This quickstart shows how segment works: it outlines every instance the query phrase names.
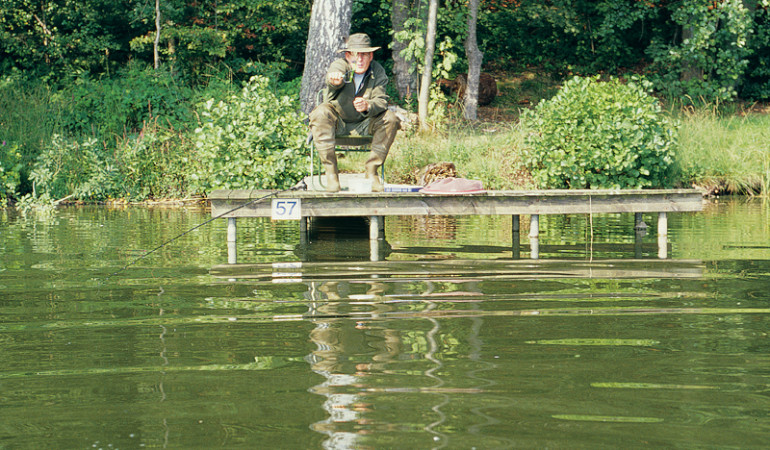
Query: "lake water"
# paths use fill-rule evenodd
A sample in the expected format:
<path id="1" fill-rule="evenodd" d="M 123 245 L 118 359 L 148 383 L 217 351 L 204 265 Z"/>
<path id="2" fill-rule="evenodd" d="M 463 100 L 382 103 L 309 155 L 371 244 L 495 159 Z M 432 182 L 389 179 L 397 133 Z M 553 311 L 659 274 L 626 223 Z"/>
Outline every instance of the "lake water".
<path id="1" fill-rule="evenodd" d="M 0 448 L 641 448 L 763 448 L 770 440 L 770 208 L 765 200 L 710 200 L 702 213 L 670 213 L 668 260 L 658 260 L 654 215 L 643 216 L 651 227 L 640 248 L 634 244 L 633 215 L 541 217 L 540 260 L 529 260 L 526 228 L 522 233 L 522 259 L 512 260 L 510 217 L 387 218 L 381 261 L 371 262 L 367 226 L 354 220 L 316 225 L 308 245 L 299 245 L 299 223 L 251 219 L 238 221 L 238 265 L 227 265 L 226 222 L 220 219 L 185 235 L 143 259 L 145 252 L 210 218 L 205 209 L 76 207 L 59 209 L 53 215 L 22 217 L 10 209 L 0 213 Z"/>

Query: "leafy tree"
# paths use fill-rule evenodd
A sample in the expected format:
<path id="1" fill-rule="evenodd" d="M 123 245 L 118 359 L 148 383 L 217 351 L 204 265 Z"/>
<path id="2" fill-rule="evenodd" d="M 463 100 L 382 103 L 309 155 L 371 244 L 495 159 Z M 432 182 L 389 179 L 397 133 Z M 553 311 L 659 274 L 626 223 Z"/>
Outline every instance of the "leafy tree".
<path id="1" fill-rule="evenodd" d="M 155 0 L 129 0 L 122 2 L 103 0 L 3 0 L 0 10 L 0 71 L 7 72 L 13 68 L 47 74 L 57 79 L 74 71 L 109 74 L 133 58 L 151 62 L 155 35 Z M 284 1 L 264 0 L 202 0 L 159 0 L 162 34 L 160 38 L 162 59 L 193 79 L 205 73 L 206 67 L 225 62 L 237 72 L 251 60 L 284 61 L 298 73 L 302 65 L 311 0 Z"/>
<path id="2" fill-rule="evenodd" d="M 750 35 L 748 44 L 751 51 L 741 91 L 741 96 L 748 99 L 759 100 L 765 100 L 770 99 L 770 0 L 761 0 L 756 2 L 751 9 L 754 16 L 754 32 Z"/>
<path id="3" fill-rule="evenodd" d="M 106 0 L 47 0 L 43 1 L 23 0 L 3 0 L 3 6 L 0 10 L 0 53 L 6 56 L 0 70 L 8 71 L 11 67 L 40 74 L 54 74 L 81 70 L 109 72 L 111 64 L 126 54 L 127 46 L 126 36 L 131 35 L 132 25 L 125 20 L 130 10 L 130 2 L 113 2 Z"/>
<path id="4" fill-rule="evenodd" d="M 391 19 L 393 40 L 392 38 L 392 49 L 393 71 L 395 83 L 400 99 L 405 99 L 416 96 L 418 90 L 417 77 L 414 71 L 416 67 L 413 56 L 408 55 L 406 51 L 408 44 L 406 37 L 408 34 L 407 29 L 407 25 L 414 17 L 415 9 L 411 8 L 408 0 L 393 0 Z"/>
<path id="5" fill-rule="evenodd" d="M 752 33 L 752 17 L 742 0 L 724 0 L 700 2 L 687 1 L 675 2 L 671 5 L 672 11 L 671 20 L 682 28 L 682 38 L 670 43 L 665 42 L 658 38 L 651 46 L 648 52 L 654 58 L 655 80 L 658 87 L 671 96 L 691 99 L 698 98 L 708 101 L 719 100 L 726 101 L 733 100 L 737 94 L 737 87 L 742 80 L 749 63 L 748 57 L 752 51 L 747 44 L 749 37 Z"/>
<path id="6" fill-rule="evenodd" d="M 662 19 L 660 6 L 647 1 L 599 0 L 486 0 L 480 11 L 479 21 L 480 35 L 484 36 L 483 44 L 487 58 L 501 64 L 535 64 L 544 65 L 555 70 L 612 71 L 638 64 L 652 36 L 651 32 Z"/>

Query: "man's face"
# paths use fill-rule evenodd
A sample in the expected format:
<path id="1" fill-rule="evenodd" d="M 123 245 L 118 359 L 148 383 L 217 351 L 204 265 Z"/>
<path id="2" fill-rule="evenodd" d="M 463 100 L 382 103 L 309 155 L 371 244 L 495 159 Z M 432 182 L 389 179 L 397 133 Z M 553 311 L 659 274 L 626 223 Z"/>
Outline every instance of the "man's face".
<path id="1" fill-rule="evenodd" d="M 354 72 L 358 74 L 362 74 L 367 71 L 373 58 L 373 52 L 345 52 L 345 57 Z"/>

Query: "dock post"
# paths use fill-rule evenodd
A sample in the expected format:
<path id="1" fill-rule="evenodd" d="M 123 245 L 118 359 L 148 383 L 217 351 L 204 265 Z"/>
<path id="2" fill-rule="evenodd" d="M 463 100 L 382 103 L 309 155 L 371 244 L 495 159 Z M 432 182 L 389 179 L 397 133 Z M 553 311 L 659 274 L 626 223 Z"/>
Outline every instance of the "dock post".
<path id="1" fill-rule="evenodd" d="M 374 262 L 381 261 L 380 248 L 380 241 L 375 239 L 370 239 L 370 261 Z"/>
<path id="2" fill-rule="evenodd" d="M 635 213 L 635 231 L 646 230 L 647 226 L 643 219 L 642 213 Z"/>
<path id="3" fill-rule="evenodd" d="M 227 219 L 227 234 L 228 256 L 228 264 L 237 264 L 237 245 L 236 241 L 237 231 L 236 218 L 232 217 Z"/>
<path id="4" fill-rule="evenodd" d="M 668 227 L 667 220 L 667 212 L 658 212 L 658 223 L 657 227 L 658 237 L 658 255 L 659 259 L 667 259 L 667 231 Z"/>
<path id="5" fill-rule="evenodd" d="M 370 216 L 370 240 L 378 240 L 384 238 L 384 216 Z"/>
<path id="6" fill-rule="evenodd" d="M 531 251 L 531 259 L 539 259 L 539 215 L 533 214 L 530 218 L 530 230 L 529 234 Z"/>
<path id="7" fill-rule="evenodd" d="M 301 217 L 300 222 L 300 244 L 304 246 L 308 245 L 308 218 L 306 217 Z"/>
<path id="8" fill-rule="evenodd" d="M 512 215 L 512 255 L 513 259 L 520 259 L 520 215 Z"/>
<path id="9" fill-rule="evenodd" d="M 635 224 L 634 228 L 635 234 L 635 247 L 634 245 L 635 253 L 635 258 L 641 259 L 643 255 L 643 237 L 647 234 L 647 230 L 648 226 L 643 220 L 642 213 L 635 213 Z"/>

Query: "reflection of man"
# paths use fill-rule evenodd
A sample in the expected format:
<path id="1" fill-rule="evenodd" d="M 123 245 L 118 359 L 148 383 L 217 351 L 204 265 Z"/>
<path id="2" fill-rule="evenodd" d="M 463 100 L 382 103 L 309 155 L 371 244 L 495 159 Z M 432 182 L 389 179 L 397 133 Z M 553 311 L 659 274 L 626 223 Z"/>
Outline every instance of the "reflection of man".
<path id="1" fill-rule="evenodd" d="M 370 374 L 381 375 L 387 373 L 388 365 L 397 361 L 402 350 L 401 332 L 382 326 L 370 327 L 367 322 L 341 319 L 350 312 L 350 300 L 356 300 L 356 304 L 366 304 L 365 309 L 384 313 L 392 310 L 392 305 L 381 302 L 386 285 L 379 282 L 365 282 L 367 289 L 365 294 L 355 294 L 350 291 L 360 292 L 359 283 L 353 284 L 347 281 L 332 281 L 316 285 L 313 281 L 310 289 L 311 309 L 307 314 L 316 326 L 309 334 L 310 340 L 318 346 L 306 358 L 314 372 L 324 377 L 324 381 L 312 387 L 309 392 L 324 396 L 323 409 L 328 413 L 328 417 L 311 425 L 312 430 L 328 435 L 328 439 L 322 444 L 322 448 L 359 448 L 364 444 L 360 438 L 374 430 L 395 430 L 396 424 L 374 423 L 372 417 L 372 403 L 377 396 L 370 397 L 371 392 L 379 388 L 372 380 L 366 380 Z"/>
<path id="2" fill-rule="evenodd" d="M 387 109 L 389 99 L 386 90 L 388 78 L 384 68 L 377 62 L 373 60 L 373 52 L 381 47 L 372 47 L 369 36 L 362 33 L 350 35 L 342 51 L 346 56 L 335 61 L 329 66 L 326 76 L 326 92 L 323 101 L 310 114 L 310 126 L 314 141 L 326 173 L 327 191 L 336 192 L 340 190 L 337 162 L 335 151 L 335 134 L 373 135 L 371 152 L 366 164 L 366 178 L 372 179 L 372 191 L 384 191 L 376 171 L 384 162 L 400 125 L 400 121 L 394 112 Z"/>

